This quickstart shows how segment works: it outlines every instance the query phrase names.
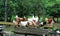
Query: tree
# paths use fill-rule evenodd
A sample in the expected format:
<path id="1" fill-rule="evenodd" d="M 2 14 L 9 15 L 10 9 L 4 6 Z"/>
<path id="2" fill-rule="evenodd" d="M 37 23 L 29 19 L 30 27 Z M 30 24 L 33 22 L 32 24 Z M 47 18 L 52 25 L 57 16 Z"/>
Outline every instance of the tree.
<path id="1" fill-rule="evenodd" d="M 4 3 L 3 2 L 6 1 L 6 0 L 3 1 L 3 0 L 0 0 L 0 14 L 1 16 L 4 15 L 4 12 L 7 12 L 7 15 L 5 17 L 7 16 L 7 19 L 8 19 L 8 17 L 11 18 L 13 15 L 19 15 L 19 17 L 23 17 L 23 16 L 30 16 L 30 15 L 35 15 L 36 16 L 37 15 L 38 16 L 38 13 L 41 13 L 39 14 L 39 18 L 40 16 L 46 16 L 49 15 L 49 16 L 52 16 L 55 17 L 58 16 L 59 17 L 60 14 L 59 13 L 60 13 L 60 0 L 9 0 L 7 1 L 7 7 L 6 6 L 4 6 Z M 4 7 L 5 7 L 5 10 L 7 8 L 7 10 L 6 11 L 4 11 Z M 1 13 L 3 13 L 1 14 Z M 5 4 L 6 5 L 6 4 Z M 57 7 L 58 6 L 58 7 Z M 54 14 L 53 14 L 54 13 Z M 4 17 L 4 16 L 3 17 Z"/>

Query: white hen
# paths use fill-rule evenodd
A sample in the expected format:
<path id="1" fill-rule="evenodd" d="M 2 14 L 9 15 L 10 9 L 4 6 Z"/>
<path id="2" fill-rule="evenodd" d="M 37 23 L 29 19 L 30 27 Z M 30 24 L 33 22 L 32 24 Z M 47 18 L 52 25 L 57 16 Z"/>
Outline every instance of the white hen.
<path id="1" fill-rule="evenodd" d="M 29 21 L 37 20 L 35 21 L 38 22 L 38 17 L 34 17 L 34 15 L 32 18 L 28 18 L 28 22 Z"/>
<path id="2" fill-rule="evenodd" d="M 22 26 L 26 26 L 28 22 L 29 21 L 21 21 L 21 24 Z"/>

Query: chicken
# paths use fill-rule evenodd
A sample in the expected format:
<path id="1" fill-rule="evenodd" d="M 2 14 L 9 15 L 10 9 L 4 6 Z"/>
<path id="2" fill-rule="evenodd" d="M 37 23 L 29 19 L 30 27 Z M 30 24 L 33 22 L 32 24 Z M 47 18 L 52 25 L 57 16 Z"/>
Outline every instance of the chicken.
<path id="1" fill-rule="evenodd" d="M 34 19 L 37 23 L 38 21 L 38 17 L 34 17 L 34 15 L 32 18 L 28 18 L 28 21 L 34 21 Z"/>
<path id="2" fill-rule="evenodd" d="M 30 26 L 35 25 L 33 26 L 38 26 L 37 21 L 38 23 L 38 17 L 36 18 L 33 16 L 32 18 L 28 19 L 29 23 Z"/>
<path id="3" fill-rule="evenodd" d="M 19 26 L 17 21 L 13 20 L 13 22 L 16 28 L 17 27 Z"/>
<path id="4" fill-rule="evenodd" d="M 17 19 L 12 22 L 15 24 L 15 26 L 20 25 L 21 22 L 23 26 L 23 24 L 25 25 L 26 23 L 25 21 L 27 21 L 27 18 L 25 17 L 24 18 L 20 18 L 20 17 L 19 18 L 17 14 L 15 18 Z M 25 24 L 24 24 L 25 23 Z"/>
<path id="5" fill-rule="evenodd" d="M 54 23 L 53 18 L 46 18 L 45 21 L 46 19 L 46 24 L 53 24 Z"/>
<path id="6" fill-rule="evenodd" d="M 28 22 L 29 21 L 22 21 L 19 23 L 23 26 L 26 26 Z"/>

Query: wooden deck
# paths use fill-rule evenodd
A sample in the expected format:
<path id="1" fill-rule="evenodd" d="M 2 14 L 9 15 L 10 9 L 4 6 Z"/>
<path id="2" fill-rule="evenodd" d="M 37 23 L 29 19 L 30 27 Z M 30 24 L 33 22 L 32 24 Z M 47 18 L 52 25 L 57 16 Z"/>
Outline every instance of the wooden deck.
<path id="1" fill-rule="evenodd" d="M 18 34 L 22 34 L 31 35 L 44 35 L 42 34 L 48 35 L 50 31 L 51 33 L 51 30 L 46 29 L 34 28 L 29 28 L 25 27 L 23 28 L 16 28 L 14 31 L 14 33 Z"/>

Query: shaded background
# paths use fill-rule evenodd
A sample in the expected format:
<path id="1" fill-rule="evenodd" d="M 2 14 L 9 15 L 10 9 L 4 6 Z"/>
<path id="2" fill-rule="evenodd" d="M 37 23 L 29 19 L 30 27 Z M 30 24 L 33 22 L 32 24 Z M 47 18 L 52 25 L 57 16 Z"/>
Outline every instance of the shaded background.
<path id="1" fill-rule="evenodd" d="M 60 0 L 0 0 L 0 21 L 4 21 L 7 22 L 5 21 L 10 22 L 14 19 L 15 14 L 16 15 L 18 15 L 20 17 L 24 17 L 24 16 L 29 17 L 33 16 L 31 15 L 38 16 L 39 14 L 40 18 L 43 17 L 43 19 L 45 15 L 47 17 L 52 16 L 55 20 L 56 22 L 60 21 Z M 58 21 L 58 19 L 59 19 L 59 20 Z"/>

